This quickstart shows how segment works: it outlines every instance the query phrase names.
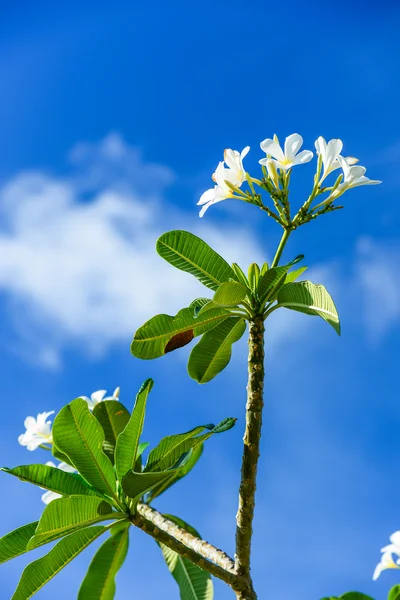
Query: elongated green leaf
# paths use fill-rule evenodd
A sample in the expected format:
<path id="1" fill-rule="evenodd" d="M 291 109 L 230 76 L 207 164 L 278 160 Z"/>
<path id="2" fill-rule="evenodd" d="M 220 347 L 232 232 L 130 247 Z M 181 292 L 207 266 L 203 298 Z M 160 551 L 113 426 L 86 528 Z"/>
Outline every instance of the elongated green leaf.
<path id="1" fill-rule="evenodd" d="M 181 600 L 212 600 L 214 596 L 213 586 L 210 574 L 188 560 L 162 544 L 159 544 L 168 568 L 179 586 L 180 596 Z M 199 533 L 192 527 L 180 519 L 171 515 L 164 515 L 192 534 L 200 538 Z"/>
<path id="2" fill-rule="evenodd" d="M 236 277 L 235 277 L 237 281 L 250 290 L 249 285 L 249 283 L 245 274 L 238 264 L 233 262 L 232 267 L 232 268 L 234 272 Z"/>
<path id="3" fill-rule="evenodd" d="M 186 464 L 172 474 L 170 478 L 163 481 L 154 487 L 153 487 L 148 496 L 148 502 L 152 501 L 184 477 L 191 471 L 198 461 L 202 454 L 204 446 L 201 444 L 190 450 Z"/>
<path id="4" fill-rule="evenodd" d="M 272 301 L 276 295 L 280 287 L 284 285 L 287 272 L 291 265 L 285 265 L 287 266 L 275 267 L 270 269 L 265 272 L 264 275 L 260 276 L 258 290 L 258 295 L 261 301 Z"/>
<path id="5" fill-rule="evenodd" d="M 157 241 L 156 248 L 160 256 L 177 268 L 193 275 L 203 284 L 213 290 L 216 290 L 222 282 L 225 282 L 234 277 L 234 272 L 228 263 L 217 253 L 201 239 L 194 235 L 188 232 L 179 230 L 164 233 Z"/>
<path id="6" fill-rule="evenodd" d="M 139 442 L 143 429 L 147 400 L 154 383 L 153 379 L 146 379 L 142 385 L 136 397 L 136 401 L 129 421 L 124 429 L 118 436 L 116 447 L 116 471 L 118 480 L 122 481 L 123 476 L 129 471 L 134 468 L 137 458 Z"/>
<path id="7" fill-rule="evenodd" d="M 103 429 L 105 438 L 103 445 L 103 451 L 114 465 L 114 455 L 117 437 L 123 430 L 127 424 L 130 418 L 130 413 L 118 400 L 108 400 L 103 402 L 99 402 L 94 408 L 92 413 L 100 423 Z"/>
<path id="8" fill-rule="evenodd" d="M 268 271 L 269 267 L 268 263 L 263 263 L 262 267 L 261 268 L 260 274 L 261 276 L 263 275 Z"/>
<path id="9" fill-rule="evenodd" d="M 389 592 L 387 600 L 400 600 L 400 585 L 394 585 Z"/>
<path id="10" fill-rule="evenodd" d="M 77 529 L 98 523 L 105 520 L 114 519 L 116 514 L 107 502 L 97 497 L 79 496 L 71 496 L 73 497 L 56 499 L 47 505 L 40 519 L 35 533 L 27 545 L 27 549 L 32 549 L 44 543 L 47 543 L 66 535 Z"/>
<path id="11" fill-rule="evenodd" d="M 124 528 L 106 540 L 96 553 L 92 560 L 87 573 L 80 588 L 78 596 L 78 600 L 113 600 L 114 598 L 116 589 L 115 578 L 118 571 L 121 567 L 127 555 L 129 539 L 129 529 Z"/>
<path id="12" fill-rule="evenodd" d="M 294 281 L 304 273 L 308 268 L 308 267 L 304 266 L 306 267 L 301 267 L 297 269 L 286 274 L 285 283 L 285 284 L 290 283 Z"/>
<path id="13" fill-rule="evenodd" d="M 242 302 L 246 297 L 248 290 L 241 284 L 235 281 L 230 281 L 222 284 L 215 293 L 213 299 L 213 303 L 219 306 L 230 307 L 236 306 Z"/>
<path id="14" fill-rule="evenodd" d="M 230 317 L 208 332 L 205 333 L 199 342 L 193 349 L 190 355 L 188 363 L 188 371 L 190 376 L 200 383 L 205 383 L 211 380 L 226 367 L 229 362 L 231 357 L 232 345 L 241 338 L 246 328 L 245 320 L 241 318 Z"/>
<path id="15" fill-rule="evenodd" d="M 134 356 L 144 359 L 154 359 L 183 346 L 191 342 L 193 338 L 202 334 L 215 326 L 230 315 L 229 311 L 221 307 L 215 308 L 202 314 L 202 310 L 196 317 L 194 314 L 194 309 L 190 307 L 179 311 L 175 317 L 164 314 L 157 315 L 148 321 L 141 327 L 137 331 L 131 345 L 131 351 Z"/>
<path id="16" fill-rule="evenodd" d="M 167 471 L 139 473 L 132 470 L 125 475 L 122 480 L 122 486 L 125 493 L 128 497 L 134 501 L 138 501 L 141 497 L 152 490 L 157 485 L 167 480 L 180 469 L 172 469 Z"/>
<path id="17" fill-rule="evenodd" d="M 60 494 L 64 496 L 79 495 L 96 495 L 96 490 L 90 487 L 84 479 L 79 474 L 65 472 L 57 468 L 41 464 L 33 464 L 16 467 L 12 469 L 4 468 L 0 469 L 6 472 L 17 477 L 23 481 L 29 482 L 44 488 Z"/>
<path id="18" fill-rule="evenodd" d="M 149 454 L 147 462 L 144 470 L 145 472 L 156 471 L 164 471 L 175 465 L 182 455 L 192 449 L 191 440 L 206 429 L 212 429 L 213 426 L 206 425 L 208 426 L 200 426 L 182 434 L 178 434 L 165 437 L 161 441 Z"/>
<path id="19" fill-rule="evenodd" d="M 308 281 L 303 282 L 291 283 L 285 285 L 280 289 L 277 299 L 279 306 L 305 313 L 311 315 L 318 315 L 330 324 L 340 336 L 340 327 L 338 314 L 334 302 L 324 286 L 320 285 L 316 285 Z"/>
<path id="20" fill-rule="evenodd" d="M 27 600 L 30 598 L 91 543 L 101 535 L 107 529 L 102 526 L 95 526 L 76 531 L 62 540 L 47 554 L 43 557 L 33 562 L 26 567 L 23 572 L 17 588 L 12 596 L 11 600 Z"/>
<path id="21" fill-rule="evenodd" d="M 87 403 L 79 398 L 62 408 L 56 417 L 53 426 L 53 439 L 58 449 L 63 453 L 68 456 L 70 461 L 84 478 L 96 489 L 111 496 L 115 496 L 116 479 L 112 464 L 103 450 L 104 432 L 98 420 L 90 413 Z"/>
<path id="22" fill-rule="evenodd" d="M 0 564 L 16 557 L 26 552 L 26 547 L 30 539 L 34 534 L 38 524 L 38 520 L 20 527 L 2 537 L 0 540 Z"/>
<path id="23" fill-rule="evenodd" d="M 252 292 L 255 293 L 257 289 L 260 273 L 260 268 L 257 263 L 253 263 L 249 266 L 248 273 L 248 279 Z"/>

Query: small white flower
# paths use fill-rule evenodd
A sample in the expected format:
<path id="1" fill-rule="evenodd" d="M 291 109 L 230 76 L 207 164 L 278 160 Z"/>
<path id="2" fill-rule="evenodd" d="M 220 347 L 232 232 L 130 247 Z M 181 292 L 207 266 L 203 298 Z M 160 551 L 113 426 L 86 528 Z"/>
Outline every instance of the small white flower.
<path id="1" fill-rule="evenodd" d="M 271 159 L 267 159 L 265 164 L 266 166 L 269 178 L 271 179 L 276 189 L 279 190 L 279 178 L 276 166 L 275 161 Z"/>
<path id="2" fill-rule="evenodd" d="M 52 444 L 53 442 L 51 430 L 51 421 L 46 420 L 54 411 L 39 413 L 36 419 L 30 415 L 25 419 L 24 424 L 26 432 L 18 437 L 18 441 L 22 446 L 26 446 L 28 450 L 32 451 L 38 448 L 42 444 Z"/>
<path id="3" fill-rule="evenodd" d="M 260 146 L 263 151 L 267 154 L 266 158 L 260 160 L 259 163 L 266 166 L 269 156 L 275 159 L 276 167 L 285 170 L 285 171 L 298 164 L 303 164 L 309 162 L 313 156 L 313 152 L 307 150 L 299 151 L 303 143 L 303 139 L 301 135 L 295 133 L 286 138 L 283 151 L 277 140 L 268 138 L 261 142 Z"/>
<path id="4" fill-rule="evenodd" d="M 45 464 L 54 468 L 57 468 L 65 472 L 71 473 L 75 473 L 78 471 L 73 467 L 64 462 L 60 462 L 57 467 L 52 461 L 49 461 Z M 41 500 L 47 505 L 48 504 L 55 499 L 63 497 L 62 495 L 52 491 L 48 490 L 41 496 Z"/>
<path id="5" fill-rule="evenodd" d="M 99 403 L 103 401 L 112 400 L 119 400 L 120 387 L 117 387 L 114 392 L 112 396 L 105 397 L 106 393 L 106 390 L 99 390 L 92 393 L 90 398 L 86 396 L 80 396 L 80 398 L 86 401 L 90 410 L 93 410 L 95 406 Z"/>
<path id="6" fill-rule="evenodd" d="M 400 557 L 400 531 L 396 531 L 389 538 L 391 543 L 381 549 L 381 552 L 385 553 L 386 552 L 397 554 L 398 557 Z"/>
<path id="7" fill-rule="evenodd" d="M 390 552 L 385 552 L 382 554 L 381 561 L 377 565 L 374 571 L 373 576 L 374 581 L 378 579 L 383 570 L 394 568 L 395 570 L 400 568 L 393 560 L 392 553 Z"/>
<path id="8" fill-rule="evenodd" d="M 353 166 L 349 165 L 346 159 L 339 155 L 337 159 L 340 165 L 343 170 L 344 178 L 337 188 L 331 194 L 327 199 L 333 201 L 349 189 L 364 185 L 376 185 L 382 182 L 378 180 L 372 180 L 365 176 L 366 168 L 358 165 Z"/>
<path id="9" fill-rule="evenodd" d="M 343 147 L 343 142 L 339 139 L 333 139 L 328 142 L 321 136 L 315 141 L 315 147 L 318 155 L 321 155 L 322 161 L 324 168 L 323 175 L 319 183 L 321 184 L 328 175 L 335 170 L 337 170 L 341 166 L 338 158 Z M 346 157 L 345 159 L 348 165 L 353 165 L 357 163 L 358 159 L 354 157 Z"/>
<path id="10" fill-rule="evenodd" d="M 202 195 L 197 204 L 203 206 L 198 216 L 202 217 L 208 208 L 212 205 L 226 199 L 236 197 L 231 188 L 227 185 L 227 181 L 231 184 L 240 188 L 246 178 L 246 173 L 243 166 L 243 160 L 251 148 L 248 145 L 240 154 L 237 150 L 226 149 L 224 152 L 224 161 L 219 162 L 216 170 L 212 176 L 213 181 L 217 184 L 213 188 L 206 190 Z M 228 168 L 224 168 L 226 163 Z"/>

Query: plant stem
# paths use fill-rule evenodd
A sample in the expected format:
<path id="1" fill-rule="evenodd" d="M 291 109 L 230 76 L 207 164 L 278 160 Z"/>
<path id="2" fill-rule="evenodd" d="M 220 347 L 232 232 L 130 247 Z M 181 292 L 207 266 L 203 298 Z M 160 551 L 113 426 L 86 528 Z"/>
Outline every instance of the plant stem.
<path id="1" fill-rule="evenodd" d="M 203 540 L 194 536 L 146 504 L 139 503 L 135 514 L 130 517 L 130 522 L 152 537 L 158 542 L 163 544 L 208 572 L 226 583 L 238 594 L 246 593 L 249 587 L 249 582 L 236 573 L 235 564 L 231 558 L 222 551 Z"/>
<path id="2" fill-rule="evenodd" d="M 250 582 L 251 588 L 246 595 L 236 595 L 241 600 L 252 600 L 257 598 L 251 584 L 250 562 L 252 531 L 252 525 L 254 513 L 256 484 L 257 465 L 260 453 L 259 446 L 261 434 L 263 399 L 264 371 L 264 322 L 263 317 L 258 315 L 249 321 L 248 384 L 247 388 L 246 425 L 244 437 L 244 446 L 242 459 L 241 478 L 239 493 L 239 505 L 236 520 L 237 525 L 236 534 L 236 545 L 235 564 L 237 574 Z"/>
<path id="3" fill-rule="evenodd" d="M 275 255 L 273 260 L 271 264 L 271 268 L 276 267 L 278 264 L 281 257 L 283 251 L 291 233 L 291 229 L 285 229 L 279 244 Z"/>

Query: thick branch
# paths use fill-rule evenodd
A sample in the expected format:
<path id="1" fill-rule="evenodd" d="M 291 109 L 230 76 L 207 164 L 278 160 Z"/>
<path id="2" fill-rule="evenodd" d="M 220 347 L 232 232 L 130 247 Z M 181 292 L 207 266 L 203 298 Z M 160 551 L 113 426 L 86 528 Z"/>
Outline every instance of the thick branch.
<path id="1" fill-rule="evenodd" d="M 226 583 L 234 590 L 240 593 L 248 588 L 248 582 L 236 574 L 234 561 L 226 554 L 209 543 L 194 536 L 146 504 L 139 503 L 135 514 L 131 516 L 131 522 L 140 529 L 179 554 Z"/>
<path id="2" fill-rule="evenodd" d="M 236 547 L 235 562 L 237 575 L 251 582 L 250 569 L 250 561 L 252 529 L 255 501 L 257 466 L 259 455 L 259 443 L 261 434 L 263 399 L 264 367 L 264 321 L 262 316 L 255 316 L 249 323 L 248 384 L 247 388 L 246 425 L 244 437 L 244 445 L 242 461 L 241 478 L 239 493 L 239 505 L 237 514 Z M 239 595 L 238 598 L 249 599 L 256 598 L 254 591 L 252 595 Z"/>

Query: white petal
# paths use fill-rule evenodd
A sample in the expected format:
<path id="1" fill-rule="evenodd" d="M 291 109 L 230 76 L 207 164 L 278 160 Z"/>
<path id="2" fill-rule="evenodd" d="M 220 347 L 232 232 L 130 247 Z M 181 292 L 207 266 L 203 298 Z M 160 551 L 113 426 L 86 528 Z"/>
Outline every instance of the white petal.
<path id="1" fill-rule="evenodd" d="M 303 139 L 301 135 L 294 133 L 287 137 L 285 141 L 284 149 L 284 153 L 288 161 L 292 161 L 301 147 L 303 143 Z"/>
<path id="2" fill-rule="evenodd" d="M 273 140 L 269 138 L 267 138 L 267 139 L 262 142 L 261 142 L 260 146 L 263 151 L 267 154 L 268 154 L 277 159 L 283 161 L 285 158 L 284 154 L 280 146 Z"/>
<path id="3" fill-rule="evenodd" d="M 200 198 L 200 199 L 197 204 L 199 205 L 203 205 L 208 203 L 214 200 L 215 196 L 215 192 L 217 185 L 213 188 L 205 191 Z"/>
<path id="4" fill-rule="evenodd" d="M 392 534 L 391 534 L 389 538 L 392 544 L 398 545 L 400 547 L 400 530 L 396 531 Z"/>
<path id="5" fill-rule="evenodd" d="M 350 157 L 345 157 L 345 159 L 348 165 L 353 165 L 359 162 L 359 159 L 355 157 L 349 156 Z"/>
<path id="6" fill-rule="evenodd" d="M 250 146 L 246 146 L 242 151 L 240 156 L 242 160 L 243 160 L 250 150 Z"/>
<path id="7" fill-rule="evenodd" d="M 46 505 L 48 504 L 54 500 L 62 497 L 60 494 L 50 491 L 46 491 L 41 497 L 41 499 Z"/>
<path id="8" fill-rule="evenodd" d="M 199 217 L 202 218 L 207 210 L 214 202 L 215 201 L 211 201 L 206 204 L 205 203 L 199 213 Z"/>
<path id="9" fill-rule="evenodd" d="M 91 395 L 91 399 L 94 403 L 95 404 L 100 403 L 103 399 L 106 393 L 106 390 L 100 390 L 93 392 Z"/>
<path id="10" fill-rule="evenodd" d="M 382 183 L 380 180 L 372 180 L 367 177 L 363 176 L 362 176 L 351 185 L 350 187 L 356 187 L 364 185 L 376 185 Z"/>
<path id="11" fill-rule="evenodd" d="M 47 461 L 45 464 L 46 466 L 50 466 L 54 468 L 56 468 L 56 467 L 55 463 L 51 461 Z"/>
<path id="12" fill-rule="evenodd" d="M 339 139 L 334 139 L 330 140 L 327 146 L 327 155 L 326 159 L 329 164 L 331 165 L 337 158 L 341 151 L 343 147 L 343 142 Z"/>
<path id="13" fill-rule="evenodd" d="M 295 157 L 293 161 L 293 165 L 302 164 L 309 162 L 313 157 L 313 152 L 306 150 L 304 150 L 295 156 Z"/>
<path id="14" fill-rule="evenodd" d="M 59 469 L 65 472 L 72 473 L 74 473 L 78 471 L 72 466 L 64 462 L 62 462 L 58 465 L 58 469 Z"/>
<path id="15" fill-rule="evenodd" d="M 240 156 L 238 152 L 231 149 L 226 149 L 224 152 L 224 160 L 227 166 L 231 169 L 236 170 L 240 165 Z"/>
<path id="16" fill-rule="evenodd" d="M 30 416 L 28 416 L 24 421 L 24 425 L 27 430 L 31 429 L 36 428 L 36 420 L 34 417 Z"/>
<path id="17" fill-rule="evenodd" d="M 326 149 L 326 141 L 321 135 L 315 142 L 315 146 L 317 153 L 322 155 L 323 159 L 323 161 L 325 161 Z"/>

